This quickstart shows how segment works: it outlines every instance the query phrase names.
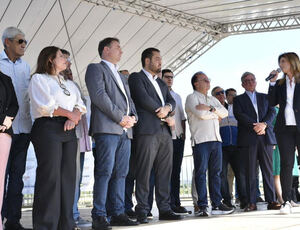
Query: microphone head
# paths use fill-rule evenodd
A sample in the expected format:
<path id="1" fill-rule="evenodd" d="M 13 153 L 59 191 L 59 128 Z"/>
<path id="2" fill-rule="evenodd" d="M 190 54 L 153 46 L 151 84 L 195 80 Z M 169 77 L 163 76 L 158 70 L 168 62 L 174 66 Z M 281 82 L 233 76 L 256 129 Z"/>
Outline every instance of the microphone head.
<path id="1" fill-rule="evenodd" d="M 277 71 L 279 74 L 281 72 L 281 68 L 277 68 L 276 72 Z"/>

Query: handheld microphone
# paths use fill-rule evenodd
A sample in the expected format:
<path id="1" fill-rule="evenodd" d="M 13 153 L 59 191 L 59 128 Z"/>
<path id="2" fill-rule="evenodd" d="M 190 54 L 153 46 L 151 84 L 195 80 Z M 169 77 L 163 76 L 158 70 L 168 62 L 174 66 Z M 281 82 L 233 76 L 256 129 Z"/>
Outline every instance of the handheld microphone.
<path id="1" fill-rule="evenodd" d="M 264 80 L 267 81 L 268 81 L 275 77 L 275 74 L 271 74 Z M 276 70 L 279 74 L 281 71 L 281 69 L 279 68 Z"/>

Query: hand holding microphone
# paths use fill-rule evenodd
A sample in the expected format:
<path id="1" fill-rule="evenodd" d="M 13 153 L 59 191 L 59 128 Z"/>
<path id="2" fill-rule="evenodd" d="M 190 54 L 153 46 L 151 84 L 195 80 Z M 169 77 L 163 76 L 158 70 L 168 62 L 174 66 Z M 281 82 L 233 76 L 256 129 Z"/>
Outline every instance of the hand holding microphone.
<path id="1" fill-rule="evenodd" d="M 265 81 L 269 81 L 270 79 L 270 82 L 275 82 L 277 79 L 278 75 L 281 71 L 281 70 L 279 67 L 277 70 L 273 70 L 265 80 Z"/>

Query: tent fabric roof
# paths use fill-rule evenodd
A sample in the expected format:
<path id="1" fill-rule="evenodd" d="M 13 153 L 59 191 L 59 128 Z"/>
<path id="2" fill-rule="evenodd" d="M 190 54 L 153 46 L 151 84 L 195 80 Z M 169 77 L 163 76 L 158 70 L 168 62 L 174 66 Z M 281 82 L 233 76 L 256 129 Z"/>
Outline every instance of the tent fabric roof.
<path id="1" fill-rule="evenodd" d="M 72 69 L 76 80 L 84 90 L 86 90 L 84 80 L 85 71 L 88 64 L 92 62 L 99 62 L 98 47 L 98 42 L 105 37 L 111 36 L 120 38 L 123 53 L 122 58 L 119 64 L 120 69 L 127 69 L 131 72 L 138 71 L 141 67 L 140 55 L 143 50 L 151 46 L 156 47 L 161 50 L 164 66 L 180 71 L 203 54 L 221 39 L 232 34 L 255 32 L 273 30 L 300 28 L 300 0 L 224 0 L 220 1 L 214 0 L 150 0 L 146 1 L 136 0 L 14 0 L 1 0 L 0 15 L 0 29 L 1 33 L 7 26 L 16 26 L 24 31 L 29 42 L 24 58 L 34 71 L 38 54 L 45 46 L 54 45 L 71 51 L 73 64 Z"/>

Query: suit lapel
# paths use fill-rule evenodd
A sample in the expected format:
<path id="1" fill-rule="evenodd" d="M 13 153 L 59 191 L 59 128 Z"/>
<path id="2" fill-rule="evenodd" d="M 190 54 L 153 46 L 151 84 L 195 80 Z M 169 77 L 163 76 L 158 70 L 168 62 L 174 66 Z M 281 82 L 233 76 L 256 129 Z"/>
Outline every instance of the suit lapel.
<path id="1" fill-rule="evenodd" d="M 252 113 L 255 115 L 256 119 L 254 120 L 257 120 L 257 114 L 255 109 L 251 100 L 245 91 L 244 96 L 245 100 L 247 104 L 246 106 L 250 108 L 251 111 L 252 109 Z"/>
<path id="2" fill-rule="evenodd" d="M 118 83 L 118 82 L 113 73 L 109 67 L 105 62 L 101 61 L 100 65 L 101 63 L 102 65 L 105 69 L 111 76 L 117 86 L 122 94 L 124 95 L 124 94 Z M 124 83 L 123 80 L 122 82 Z M 122 78 L 121 79 L 122 81 Z"/>
<path id="3" fill-rule="evenodd" d="M 157 97 L 157 98 L 160 102 L 162 104 L 161 100 L 154 86 L 150 80 L 149 81 L 148 77 L 142 69 L 141 71 L 142 75 L 143 75 L 145 80 L 148 84 Z M 161 88 L 159 84 L 158 82 L 159 87 Z"/>
<path id="4" fill-rule="evenodd" d="M 293 99 L 293 105 L 294 109 L 296 104 L 297 106 L 297 101 L 299 96 L 298 96 L 300 93 L 300 84 L 299 83 L 295 83 L 295 87 Z M 286 90 L 285 91 L 286 93 Z"/>

